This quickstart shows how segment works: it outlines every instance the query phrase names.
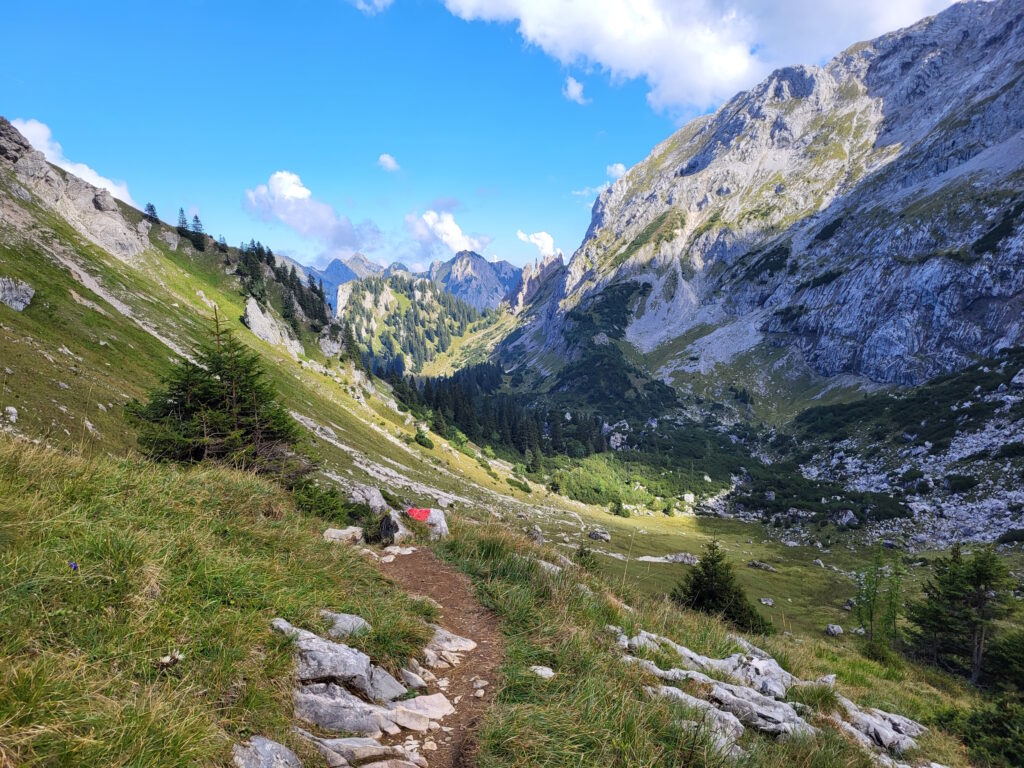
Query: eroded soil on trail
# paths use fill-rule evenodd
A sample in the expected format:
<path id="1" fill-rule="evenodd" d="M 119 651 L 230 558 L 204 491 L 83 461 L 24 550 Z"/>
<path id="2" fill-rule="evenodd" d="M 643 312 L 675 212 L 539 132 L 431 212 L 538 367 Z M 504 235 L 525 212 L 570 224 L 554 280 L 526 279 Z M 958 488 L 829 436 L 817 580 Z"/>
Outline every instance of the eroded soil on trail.
<path id="1" fill-rule="evenodd" d="M 430 550 L 418 549 L 411 554 L 394 558 L 393 562 L 380 564 L 381 571 L 410 595 L 429 598 L 441 606 L 438 624 L 446 630 L 477 642 L 477 649 L 464 654 L 464 662 L 452 668 L 432 670 L 438 678 L 447 678 L 450 683 L 444 692 L 457 711 L 445 719 L 443 725 L 449 730 L 432 734 L 437 745 L 437 751 L 423 753 L 432 768 L 457 768 L 474 765 L 476 747 L 475 734 L 479 720 L 488 707 L 499 686 L 500 669 L 503 657 L 503 644 L 497 617 L 476 600 L 472 583 L 468 577 L 443 563 Z M 487 681 L 482 697 L 475 696 L 474 683 L 479 680 Z"/>

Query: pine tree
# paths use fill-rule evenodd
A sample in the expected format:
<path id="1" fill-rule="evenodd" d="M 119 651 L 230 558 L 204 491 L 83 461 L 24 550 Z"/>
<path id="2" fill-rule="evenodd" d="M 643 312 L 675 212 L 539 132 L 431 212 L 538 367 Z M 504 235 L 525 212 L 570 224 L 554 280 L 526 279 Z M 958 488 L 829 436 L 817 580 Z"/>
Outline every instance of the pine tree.
<path id="1" fill-rule="evenodd" d="M 757 612 L 744 593 L 718 541 L 714 539 L 704 547 L 698 565 L 692 568 L 671 593 L 672 599 L 681 606 L 702 612 L 720 615 L 742 629 L 765 634 L 771 631 L 771 625 Z"/>
<path id="2" fill-rule="evenodd" d="M 154 223 L 158 221 L 158 217 L 157 212 L 154 205 L 150 202 L 145 205 L 144 212 L 145 217 L 149 220 Z"/>
<path id="3" fill-rule="evenodd" d="M 185 212 L 183 208 L 179 208 L 178 221 L 178 226 L 177 224 L 179 230 L 188 230 L 188 221 Z"/>
<path id="4" fill-rule="evenodd" d="M 203 234 L 204 232 L 203 226 L 197 213 L 196 215 L 194 215 L 192 220 L 191 231 L 197 234 Z"/>

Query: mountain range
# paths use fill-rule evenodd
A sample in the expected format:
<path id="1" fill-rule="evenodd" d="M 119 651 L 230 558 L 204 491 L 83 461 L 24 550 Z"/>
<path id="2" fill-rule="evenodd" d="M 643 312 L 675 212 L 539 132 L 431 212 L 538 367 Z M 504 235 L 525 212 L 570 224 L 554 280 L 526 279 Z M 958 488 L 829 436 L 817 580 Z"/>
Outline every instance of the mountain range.
<path id="1" fill-rule="evenodd" d="M 545 376 L 586 359 L 596 344 L 579 315 L 610 298 L 627 302 L 621 319 L 601 331 L 654 377 L 683 391 L 720 396 L 729 386 L 743 385 L 762 401 L 895 384 L 910 385 L 965 367 L 980 356 L 1024 343 L 1024 95 L 1024 7 L 1020 2 L 964 2 L 910 27 L 848 48 L 823 66 L 795 66 L 777 70 L 751 90 L 737 94 L 714 113 L 689 122 L 598 196 L 585 238 L 564 269 L 551 270 L 534 300 L 519 309 L 524 329 L 501 346 L 507 364 L 528 362 Z"/>

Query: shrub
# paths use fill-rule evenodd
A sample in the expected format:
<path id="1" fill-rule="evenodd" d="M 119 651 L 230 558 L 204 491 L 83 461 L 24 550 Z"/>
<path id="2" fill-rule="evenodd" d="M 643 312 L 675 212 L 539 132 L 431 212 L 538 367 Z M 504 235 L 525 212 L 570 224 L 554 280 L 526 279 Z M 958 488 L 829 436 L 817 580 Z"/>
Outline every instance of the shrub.
<path id="1" fill-rule="evenodd" d="M 1000 535 L 997 539 L 997 543 L 1002 544 L 1007 544 L 1024 542 L 1024 529 L 1011 529 Z"/>
<path id="2" fill-rule="evenodd" d="M 528 494 L 531 493 L 531 488 L 527 482 L 512 477 L 505 479 L 510 486 Z"/>
<path id="3" fill-rule="evenodd" d="M 960 493 L 965 492 L 976 486 L 979 481 L 973 476 L 958 474 L 951 474 L 946 476 L 945 480 L 948 490 L 953 493 Z"/>
<path id="4" fill-rule="evenodd" d="M 344 525 L 358 524 L 373 517 L 369 506 L 361 504 L 353 504 L 344 499 L 334 486 L 324 487 L 305 478 L 293 488 L 293 498 L 298 509 L 305 514 L 315 516 L 328 522 Z"/>
<path id="5" fill-rule="evenodd" d="M 968 747 L 972 764 L 989 768 L 1018 768 L 1024 764 L 1024 703 L 1019 696 L 1008 694 L 970 711 L 950 710 L 939 715 L 940 724 L 960 734 L 963 740 Z"/>
<path id="6" fill-rule="evenodd" d="M 434 449 L 434 443 L 426 433 L 418 430 L 414 438 L 416 443 L 428 449 Z"/>
<path id="7" fill-rule="evenodd" d="M 586 545 L 580 545 L 573 555 L 573 560 L 585 570 L 590 571 L 596 571 L 598 568 L 598 561 L 596 556 L 592 550 Z"/>

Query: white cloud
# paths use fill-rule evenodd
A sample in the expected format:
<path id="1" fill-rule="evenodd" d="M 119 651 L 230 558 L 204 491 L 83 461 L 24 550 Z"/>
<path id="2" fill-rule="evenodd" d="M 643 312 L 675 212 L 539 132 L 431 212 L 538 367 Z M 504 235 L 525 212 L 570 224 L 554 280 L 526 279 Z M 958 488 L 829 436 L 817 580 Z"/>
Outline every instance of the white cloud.
<path id="1" fill-rule="evenodd" d="M 610 182 L 605 182 L 597 186 L 588 186 L 581 189 L 571 191 L 571 195 L 590 198 L 595 197 L 605 191 L 611 186 Z"/>
<path id="2" fill-rule="evenodd" d="M 752 86 L 773 68 L 788 64 L 820 62 L 856 41 L 866 39 L 911 23 L 950 4 L 951 0 L 787 0 L 778 4 L 759 0 L 511 0 L 443 0 L 449 11 L 462 19 L 516 23 L 521 37 L 565 65 L 595 66 L 607 72 L 613 80 L 645 79 L 649 86 L 648 100 L 654 108 L 690 113 L 715 107 L 739 90 Z M 572 98 L 568 90 L 573 78 L 566 80 L 566 96 Z"/>
<path id="3" fill-rule="evenodd" d="M 521 230 L 517 230 L 517 237 L 520 241 L 531 243 L 536 246 L 542 257 L 545 258 L 555 255 L 556 252 L 560 253 L 560 249 L 555 249 L 553 238 L 549 233 L 542 231 L 528 234 Z"/>
<path id="4" fill-rule="evenodd" d="M 317 242 L 325 248 L 328 256 L 338 253 L 345 253 L 370 244 L 380 234 L 372 222 L 365 222 L 357 226 L 345 215 L 337 213 L 331 205 L 313 198 L 311 190 L 306 187 L 296 173 L 282 170 L 272 174 L 267 183 L 245 191 L 245 206 L 249 212 L 266 221 L 280 221 L 304 238 Z"/>
<path id="5" fill-rule="evenodd" d="M 388 172 L 395 172 L 400 170 L 400 166 L 396 159 L 389 153 L 381 153 L 378 158 L 378 163 L 381 168 Z"/>
<path id="6" fill-rule="evenodd" d="M 393 0 L 349 0 L 350 4 L 363 13 L 369 15 L 375 15 L 385 10 L 391 6 Z"/>
<path id="7" fill-rule="evenodd" d="M 616 180 L 624 175 L 627 170 L 626 166 L 622 163 L 614 163 L 606 166 L 606 173 L 609 178 L 613 180 Z"/>
<path id="8" fill-rule="evenodd" d="M 10 122 L 29 142 L 33 148 L 42 153 L 48 162 L 75 175 L 94 186 L 107 190 L 115 197 L 137 208 L 138 206 L 132 198 L 125 181 L 113 180 L 103 176 L 86 164 L 69 161 L 64 155 L 61 144 L 54 139 L 50 128 L 46 124 L 34 119 L 14 119 Z"/>
<path id="9" fill-rule="evenodd" d="M 490 242 L 490 238 L 482 237 L 474 237 L 465 234 L 456 222 L 452 213 L 448 211 L 439 212 L 432 210 L 427 210 L 420 218 L 422 228 L 414 224 L 413 229 L 414 236 L 422 242 L 429 237 L 439 240 L 454 253 L 465 250 L 474 251 L 478 253 L 482 252 Z"/>
<path id="10" fill-rule="evenodd" d="M 571 76 L 567 76 L 562 91 L 563 96 L 567 99 L 581 105 L 587 104 L 589 100 L 584 97 L 583 92 L 584 87 L 582 83 Z"/>

